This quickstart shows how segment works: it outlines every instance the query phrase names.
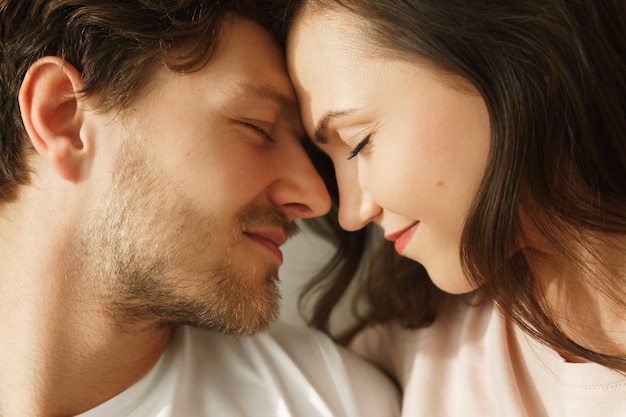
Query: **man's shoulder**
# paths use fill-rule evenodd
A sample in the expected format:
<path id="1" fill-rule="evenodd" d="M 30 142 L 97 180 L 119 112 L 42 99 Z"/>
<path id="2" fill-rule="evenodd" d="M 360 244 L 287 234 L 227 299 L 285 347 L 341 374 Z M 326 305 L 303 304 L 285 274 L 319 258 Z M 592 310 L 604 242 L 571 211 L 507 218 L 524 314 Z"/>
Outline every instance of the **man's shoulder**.
<path id="1" fill-rule="evenodd" d="M 333 355 L 341 355 L 342 348 L 338 346 L 326 335 L 312 328 L 300 327 L 286 323 L 278 322 L 270 326 L 267 330 L 252 336 L 230 336 L 189 326 L 182 326 L 176 329 L 176 335 L 173 342 L 176 345 L 184 345 L 186 353 L 193 353 L 194 355 L 215 357 L 214 355 L 236 356 L 243 355 L 256 357 L 258 352 L 263 352 L 262 363 L 278 361 L 284 362 L 287 357 L 296 360 L 305 357 L 311 360 L 313 355 L 324 360 L 332 360 Z"/>
<path id="2" fill-rule="evenodd" d="M 326 335 L 316 330 L 278 322 L 272 325 L 267 331 L 255 336 L 237 338 L 186 326 L 178 329 L 175 339 L 174 353 L 177 357 L 175 361 L 186 370 L 187 375 L 193 374 L 196 386 L 210 386 L 214 396 L 217 390 L 227 394 L 239 390 L 246 393 L 248 399 L 257 398 L 259 405 L 272 397 L 288 406 L 289 410 L 302 410 L 288 415 L 379 416 L 390 416 L 399 415 L 399 396 L 395 386 L 381 372 L 335 343 Z M 376 414 L 369 414 L 374 406 Z"/>
<path id="3" fill-rule="evenodd" d="M 244 366 L 256 369 L 276 368 L 280 375 L 288 375 L 292 371 L 314 376 L 316 380 L 331 379 L 340 380 L 350 375 L 337 373 L 337 366 L 341 365 L 346 373 L 365 372 L 376 376 L 379 372 L 344 348 L 336 344 L 326 335 L 316 329 L 277 322 L 265 331 L 253 336 L 235 337 L 186 326 L 178 329 L 175 339 L 176 350 L 186 356 L 191 356 L 196 363 L 209 363 L 213 366 L 228 367 L 237 362 L 240 368 Z"/>

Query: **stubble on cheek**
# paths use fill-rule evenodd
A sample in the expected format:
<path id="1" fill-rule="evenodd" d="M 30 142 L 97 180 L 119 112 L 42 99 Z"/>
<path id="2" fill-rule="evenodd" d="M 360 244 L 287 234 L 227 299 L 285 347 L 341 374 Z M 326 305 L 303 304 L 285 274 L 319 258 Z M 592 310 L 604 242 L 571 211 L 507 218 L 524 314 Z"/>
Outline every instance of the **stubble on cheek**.
<path id="1" fill-rule="evenodd" d="M 150 328 L 186 324 L 228 334 L 241 335 L 254 334 L 266 328 L 279 315 L 280 295 L 278 283 L 278 268 L 252 262 L 242 265 L 235 265 L 235 248 L 244 231 L 251 227 L 267 224 L 280 225 L 291 235 L 297 233 L 297 226 L 289 223 L 282 213 L 275 209 L 250 208 L 242 212 L 231 227 L 219 224 L 209 215 L 204 215 L 193 209 L 189 201 L 156 169 L 152 167 L 135 152 L 128 150 L 118 160 L 111 189 L 103 199 L 103 203 L 98 213 L 94 213 L 81 241 L 84 268 L 82 272 L 98 286 L 105 302 L 105 313 L 123 332 L 139 332 Z"/>

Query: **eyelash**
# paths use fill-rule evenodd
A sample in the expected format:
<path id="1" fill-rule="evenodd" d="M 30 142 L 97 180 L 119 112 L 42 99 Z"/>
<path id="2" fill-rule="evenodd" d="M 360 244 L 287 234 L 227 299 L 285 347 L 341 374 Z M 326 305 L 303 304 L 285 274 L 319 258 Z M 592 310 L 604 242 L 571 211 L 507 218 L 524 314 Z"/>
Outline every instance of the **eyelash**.
<path id="1" fill-rule="evenodd" d="M 267 140 L 273 143 L 276 142 L 275 138 L 268 132 L 264 129 L 254 124 L 246 122 L 241 122 L 243 125 L 255 131 L 260 134 Z"/>
<path id="2" fill-rule="evenodd" d="M 370 141 L 371 136 L 372 135 L 368 136 L 356 145 L 349 153 L 348 160 L 352 159 L 358 155 L 364 147 L 368 145 Z"/>

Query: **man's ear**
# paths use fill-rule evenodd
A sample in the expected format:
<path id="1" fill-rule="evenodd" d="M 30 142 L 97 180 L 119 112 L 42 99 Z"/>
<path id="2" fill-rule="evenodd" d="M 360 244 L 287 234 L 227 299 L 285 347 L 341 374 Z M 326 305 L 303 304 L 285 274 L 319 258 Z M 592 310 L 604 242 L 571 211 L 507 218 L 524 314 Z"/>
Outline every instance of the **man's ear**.
<path id="1" fill-rule="evenodd" d="M 81 135 L 81 129 L 83 121 L 83 113 L 79 106 L 79 99 L 76 92 L 80 90 L 83 84 L 82 76 L 72 65 L 60 58 L 48 56 L 37 60 L 28 70 L 21 87 L 19 95 L 19 103 L 24 124 L 27 132 L 35 148 L 42 157 L 47 160 L 57 173 L 63 178 L 72 182 L 77 182 L 80 175 L 81 164 L 85 158 L 85 143 Z"/>

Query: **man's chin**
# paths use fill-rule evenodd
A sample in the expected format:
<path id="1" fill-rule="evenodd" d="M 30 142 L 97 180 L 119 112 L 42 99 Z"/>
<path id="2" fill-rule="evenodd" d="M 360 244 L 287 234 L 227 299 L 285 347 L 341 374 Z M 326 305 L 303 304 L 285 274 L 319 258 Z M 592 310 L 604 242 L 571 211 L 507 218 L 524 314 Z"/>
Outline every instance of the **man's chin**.
<path id="1" fill-rule="evenodd" d="M 177 324 L 186 324 L 232 336 L 252 336 L 267 329 L 278 317 L 280 312 L 280 302 L 281 298 L 278 275 L 276 271 L 268 275 L 260 282 L 255 277 L 246 285 L 241 285 L 237 294 L 230 294 L 224 295 L 222 300 L 213 300 L 200 314 L 196 314 L 196 320 Z"/>

